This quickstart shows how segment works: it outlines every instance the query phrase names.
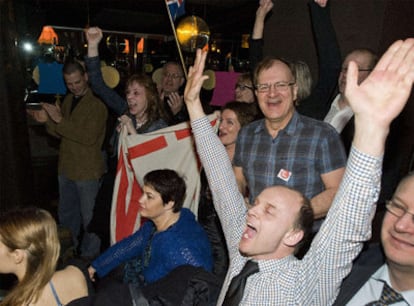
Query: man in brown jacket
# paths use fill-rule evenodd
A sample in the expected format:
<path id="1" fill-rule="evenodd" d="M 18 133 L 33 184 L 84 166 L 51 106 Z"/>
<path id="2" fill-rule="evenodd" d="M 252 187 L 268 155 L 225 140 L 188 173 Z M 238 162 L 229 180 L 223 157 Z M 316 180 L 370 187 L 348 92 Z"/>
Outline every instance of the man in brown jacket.
<path id="1" fill-rule="evenodd" d="M 99 181 L 105 169 L 103 157 L 101 149 L 105 134 L 107 115 L 107 110 L 105 106 L 98 98 L 94 96 L 88 84 L 88 77 L 83 66 L 79 62 L 71 61 L 65 63 L 63 70 L 64 79 L 69 92 L 64 99 L 62 105 L 55 105 L 44 103 L 41 111 L 32 112 L 35 119 L 40 122 L 45 122 L 48 133 L 60 139 L 59 162 L 58 170 L 59 190 L 60 195 L 58 213 L 60 223 L 71 230 L 77 248 L 81 225 L 84 233 L 80 249 L 80 255 L 84 257 L 94 257 L 99 254 L 100 246 L 100 239 L 96 234 L 87 232 L 87 227 L 92 218 L 96 195 L 99 188 Z"/>

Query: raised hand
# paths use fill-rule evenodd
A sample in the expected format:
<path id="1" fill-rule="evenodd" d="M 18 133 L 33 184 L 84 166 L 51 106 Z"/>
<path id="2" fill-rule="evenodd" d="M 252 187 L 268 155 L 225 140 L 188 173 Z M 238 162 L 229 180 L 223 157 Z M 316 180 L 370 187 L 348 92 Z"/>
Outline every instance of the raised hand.
<path id="1" fill-rule="evenodd" d="M 181 110 L 184 103 L 183 98 L 178 92 L 173 92 L 168 95 L 168 102 L 167 102 L 170 108 L 172 113 L 175 115 Z"/>
<path id="2" fill-rule="evenodd" d="M 320 7 L 326 7 L 328 0 L 314 0 L 316 4 L 317 3 Z"/>
<path id="3" fill-rule="evenodd" d="M 203 75 L 204 68 L 207 55 L 207 52 L 197 48 L 194 65 L 190 67 L 187 81 L 184 93 L 184 100 L 186 104 L 191 120 L 194 120 L 201 117 L 205 115 L 201 104 L 200 97 L 199 97 L 203 82 L 209 78 L 207 75 Z"/>
<path id="4" fill-rule="evenodd" d="M 273 7 L 274 5 L 272 0 L 260 0 L 259 6 L 256 12 L 256 15 L 254 24 L 252 32 L 252 39 L 262 39 L 263 35 L 265 18 L 266 16 L 270 11 Z"/>
<path id="5" fill-rule="evenodd" d="M 85 32 L 87 40 L 89 44 L 99 44 L 103 36 L 102 30 L 98 27 L 91 27 L 86 29 L 85 28 Z"/>
<path id="6" fill-rule="evenodd" d="M 85 34 L 88 44 L 88 56 L 91 57 L 98 56 L 98 46 L 103 37 L 103 34 L 101 29 L 97 27 L 91 27 L 84 30 Z"/>
<path id="7" fill-rule="evenodd" d="M 358 78 L 358 68 L 355 62 L 351 62 L 348 67 L 347 78 L 347 84 L 345 90 L 345 96 L 349 103 L 355 115 L 356 134 L 354 140 L 354 144 L 357 140 L 358 146 L 362 146 L 369 151 L 369 145 L 372 145 L 372 154 L 381 153 L 371 142 L 387 137 L 390 123 L 401 112 L 409 96 L 414 80 L 414 39 L 411 38 L 404 41 L 399 40 L 392 44 L 382 57 L 374 69 L 366 79 L 359 86 L 357 82 Z M 363 136 L 364 140 L 359 139 Z"/>
<path id="8" fill-rule="evenodd" d="M 256 12 L 257 19 L 258 18 L 262 18 L 264 19 L 267 14 L 271 11 L 274 5 L 273 1 L 271 0 L 261 0 L 259 4 L 259 6 Z"/>

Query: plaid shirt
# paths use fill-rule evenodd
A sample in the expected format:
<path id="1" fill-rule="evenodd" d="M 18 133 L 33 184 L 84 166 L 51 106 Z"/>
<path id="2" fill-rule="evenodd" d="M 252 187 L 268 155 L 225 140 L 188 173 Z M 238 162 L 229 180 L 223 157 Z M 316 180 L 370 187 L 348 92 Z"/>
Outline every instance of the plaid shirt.
<path id="1" fill-rule="evenodd" d="M 375 211 L 375 203 L 379 195 L 382 158 L 375 158 L 362 153 L 353 148 L 343 180 L 325 221 L 312 243 L 311 248 L 301 261 L 292 255 L 279 259 L 258 261 L 260 271 L 248 278 L 241 305 L 332 305 L 339 290 L 342 280 L 350 271 L 353 260 L 361 250 L 363 241 L 369 239 L 371 232 L 371 219 Z M 238 250 L 238 245 L 245 225 L 246 211 L 243 197 L 239 191 L 228 156 L 218 137 L 214 133 L 207 118 L 202 118 L 192 122 L 193 131 L 199 155 L 206 172 L 212 192 L 215 207 L 220 218 L 228 247 L 230 259 L 230 266 L 220 294 L 218 305 L 222 303 L 231 279 L 240 272 L 248 258 L 241 256 Z"/>
<path id="2" fill-rule="evenodd" d="M 249 189 L 251 203 L 262 190 L 269 186 L 282 185 L 291 187 L 301 192 L 310 199 L 325 190 L 321 175 L 346 166 L 346 156 L 341 139 L 337 133 L 329 124 L 300 115 L 296 111 L 286 127 L 278 133 L 277 137 L 273 139 L 267 130 L 264 119 L 249 124 L 240 131 L 238 138 L 233 162 L 235 166 L 242 167 Z"/>

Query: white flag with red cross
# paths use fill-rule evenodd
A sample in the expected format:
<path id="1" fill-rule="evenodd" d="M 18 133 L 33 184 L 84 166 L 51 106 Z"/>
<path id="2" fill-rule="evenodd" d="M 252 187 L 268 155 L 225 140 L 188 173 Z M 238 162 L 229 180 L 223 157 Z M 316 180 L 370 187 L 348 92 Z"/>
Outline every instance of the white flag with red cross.
<path id="1" fill-rule="evenodd" d="M 200 188 L 200 164 L 196 152 L 194 141 L 189 123 L 185 122 L 149 133 L 127 136 L 125 131 L 121 132 L 118 151 L 119 156 L 111 209 L 111 245 L 135 232 L 140 226 L 142 221 L 139 213 L 140 207 L 138 202 L 142 193 L 143 177 L 150 171 L 158 169 L 172 169 L 185 179 L 187 187 L 186 197 L 183 205 L 191 210 L 197 215 Z M 212 114 L 208 118 L 216 131 L 218 127 L 218 118 L 216 114 Z"/>

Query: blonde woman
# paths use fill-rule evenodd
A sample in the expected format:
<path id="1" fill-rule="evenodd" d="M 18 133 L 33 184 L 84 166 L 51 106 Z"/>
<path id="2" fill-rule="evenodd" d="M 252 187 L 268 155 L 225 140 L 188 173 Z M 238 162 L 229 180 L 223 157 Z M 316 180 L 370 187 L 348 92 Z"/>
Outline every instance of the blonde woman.
<path id="1" fill-rule="evenodd" d="M 17 283 L 5 297 L 0 304 L 2 306 L 39 305 L 89 305 L 88 289 L 86 280 L 81 270 L 74 266 L 68 266 L 63 270 L 55 271 L 60 251 L 60 245 L 55 221 L 48 211 L 35 208 L 27 208 L 7 212 L 0 215 L 0 273 L 14 274 L 17 278 Z"/>

